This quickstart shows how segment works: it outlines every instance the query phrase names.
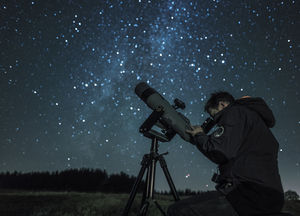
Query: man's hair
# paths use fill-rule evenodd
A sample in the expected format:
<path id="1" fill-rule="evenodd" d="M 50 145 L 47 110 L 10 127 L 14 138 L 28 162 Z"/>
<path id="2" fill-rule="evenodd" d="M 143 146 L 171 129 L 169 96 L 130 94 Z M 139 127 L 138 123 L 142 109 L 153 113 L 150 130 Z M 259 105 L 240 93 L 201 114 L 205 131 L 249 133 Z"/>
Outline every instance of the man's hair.
<path id="1" fill-rule="evenodd" d="M 226 92 L 221 91 L 213 93 L 212 93 L 210 98 L 209 99 L 206 103 L 204 110 L 208 113 L 209 113 L 209 109 L 212 108 L 217 109 L 218 105 L 220 101 L 228 102 L 229 104 L 234 102 L 235 100 L 233 96 L 230 93 Z"/>

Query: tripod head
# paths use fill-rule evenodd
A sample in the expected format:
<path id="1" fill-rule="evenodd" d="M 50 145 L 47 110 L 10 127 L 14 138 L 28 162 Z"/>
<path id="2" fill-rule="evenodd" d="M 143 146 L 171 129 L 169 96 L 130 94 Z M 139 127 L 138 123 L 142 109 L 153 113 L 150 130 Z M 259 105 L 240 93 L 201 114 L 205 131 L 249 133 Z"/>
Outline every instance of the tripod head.
<path id="1" fill-rule="evenodd" d="M 140 127 L 139 130 L 145 137 L 152 138 L 150 139 L 156 138 L 161 142 L 169 142 L 176 134 L 176 132 L 170 125 L 163 117 L 164 113 L 164 107 L 162 106 L 158 106 L 145 121 Z M 174 101 L 174 105 L 171 106 L 176 110 L 180 108 L 181 110 L 185 109 L 185 103 L 179 99 L 177 97 Z M 189 123 L 189 119 L 188 119 L 183 115 L 179 112 L 177 114 L 183 119 L 187 122 Z M 155 126 L 159 128 L 160 132 L 154 129 Z"/>
<path id="2" fill-rule="evenodd" d="M 164 122 L 165 121 L 161 118 L 164 113 L 163 107 L 160 106 L 156 109 L 155 109 L 139 128 L 139 132 L 140 132 L 146 137 L 151 139 L 156 138 L 158 141 L 163 142 L 169 142 L 176 134 L 176 133 L 168 124 Z M 160 129 L 160 132 L 154 129 L 155 125 L 156 126 Z"/>

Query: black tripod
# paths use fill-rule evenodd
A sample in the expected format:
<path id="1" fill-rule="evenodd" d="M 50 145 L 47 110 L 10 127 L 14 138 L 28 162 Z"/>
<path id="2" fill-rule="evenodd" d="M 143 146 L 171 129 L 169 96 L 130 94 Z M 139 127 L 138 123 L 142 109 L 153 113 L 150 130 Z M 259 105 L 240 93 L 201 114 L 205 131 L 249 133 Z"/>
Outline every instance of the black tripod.
<path id="1" fill-rule="evenodd" d="M 146 182 L 146 186 L 143 195 L 141 205 L 138 216 L 144 216 L 146 215 L 151 201 L 153 201 L 162 214 L 162 215 L 166 215 L 166 214 L 156 200 L 154 200 L 154 186 L 155 180 L 156 162 L 159 161 L 170 188 L 175 201 L 179 201 L 179 197 L 169 172 L 167 166 L 166 162 L 163 156 L 169 153 L 158 154 L 158 142 L 156 137 L 153 137 L 150 152 L 149 154 L 145 154 L 141 163 L 142 166 L 133 187 L 128 201 L 123 213 L 123 216 L 127 216 L 130 210 L 132 204 L 136 195 L 137 191 L 147 168 Z"/>
<path id="2" fill-rule="evenodd" d="M 140 216 L 146 216 L 150 203 L 153 202 L 160 211 L 162 215 L 166 216 L 166 214 L 163 210 L 159 204 L 154 198 L 154 188 L 155 180 L 156 164 L 158 160 L 162 169 L 169 185 L 170 189 L 175 201 L 179 201 L 179 197 L 169 172 L 167 166 L 166 162 L 163 156 L 169 153 L 168 152 L 161 154 L 158 153 L 158 141 L 166 142 L 170 140 L 175 134 L 171 132 L 167 132 L 163 135 L 155 131 L 151 130 L 152 127 L 160 117 L 164 111 L 158 109 L 152 113 L 149 117 L 143 124 L 140 128 L 140 130 L 144 135 L 152 140 L 151 146 L 149 154 L 145 154 L 141 163 L 142 166 L 140 170 L 137 178 L 134 184 L 132 189 L 126 206 L 123 212 L 122 216 L 127 216 L 129 212 L 135 198 L 136 194 L 144 175 L 147 169 L 146 180 L 146 185 L 143 194 L 141 204 L 139 211 L 137 215 Z"/>

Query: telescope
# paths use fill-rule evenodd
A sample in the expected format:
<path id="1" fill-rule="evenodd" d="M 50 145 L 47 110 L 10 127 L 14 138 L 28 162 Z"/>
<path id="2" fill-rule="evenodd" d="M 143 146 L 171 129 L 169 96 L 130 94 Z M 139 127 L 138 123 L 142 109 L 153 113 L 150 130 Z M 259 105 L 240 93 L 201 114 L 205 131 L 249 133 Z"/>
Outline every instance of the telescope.
<path id="1" fill-rule="evenodd" d="M 169 141 L 178 133 L 184 141 L 190 142 L 191 138 L 190 134 L 186 133 L 186 130 L 192 130 L 189 119 L 184 116 L 184 115 L 176 110 L 179 108 L 184 109 L 186 105 L 182 101 L 176 98 L 174 101 L 174 105 L 172 105 L 160 95 L 157 91 L 152 88 L 145 82 L 142 82 L 137 85 L 135 89 L 135 93 L 145 102 L 147 106 L 154 111 L 140 128 L 140 132 L 149 137 L 149 136 L 154 135 L 158 137 L 160 141 L 164 142 Z M 161 129 L 161 133 L 158 132 L 152 129 L 151 130 L 152 126 L 156 126 Z"/>

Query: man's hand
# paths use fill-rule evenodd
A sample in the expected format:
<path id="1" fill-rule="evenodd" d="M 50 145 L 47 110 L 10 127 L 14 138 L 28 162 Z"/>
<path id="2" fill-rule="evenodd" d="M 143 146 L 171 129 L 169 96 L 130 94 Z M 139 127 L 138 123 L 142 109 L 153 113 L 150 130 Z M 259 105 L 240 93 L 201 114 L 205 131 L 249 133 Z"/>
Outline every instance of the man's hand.
<path id="1" fill-rule="evenodd" d="M 197 125 L 193 126 L 191 126 L 192 128 L 192 130 L 186 130 L 186 132 L 192 135 L 193 136 L 194 136 L 199 133 L 204 133 L 203 128 L 201 126 Z"/>

